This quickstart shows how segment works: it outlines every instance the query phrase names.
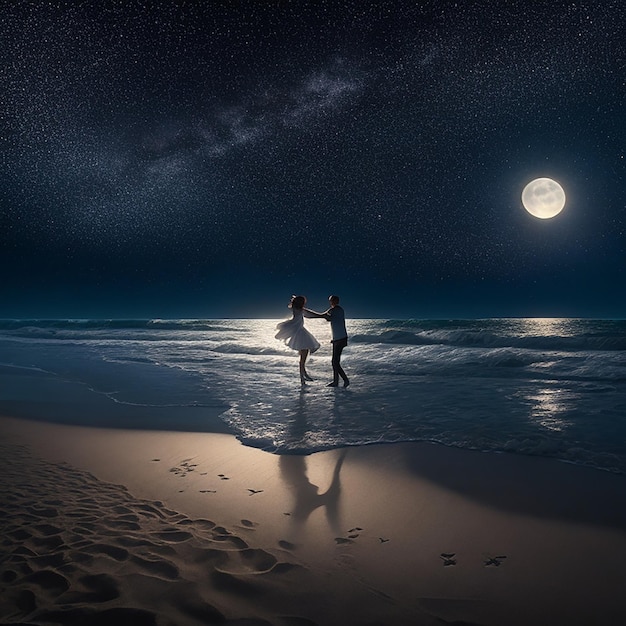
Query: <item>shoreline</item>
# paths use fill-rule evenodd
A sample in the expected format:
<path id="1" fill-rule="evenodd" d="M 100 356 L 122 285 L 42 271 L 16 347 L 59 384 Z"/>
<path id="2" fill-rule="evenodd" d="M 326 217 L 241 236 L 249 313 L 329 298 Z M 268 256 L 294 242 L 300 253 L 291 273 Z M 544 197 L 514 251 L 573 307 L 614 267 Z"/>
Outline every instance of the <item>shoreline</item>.
<path id="1" fill-rule="evenodd" d="M 426 624 L 459 621 L 475 624 L 569 624 L 608 623 L 626 618 L 620 594 L 626 583 L 622 563 L 626 556 L 626 504 L 622 503 L 626 477 L 550 459 L 475 452 L 426 443 L 382 444 L 315 453 L 307 456 L 277 455 L 246 447 L 229 434 L 104 429 L 0 418 L 5 461 L 19 474 L 20 465 L 29 466 L 30 450 L 54 474 L 63 470 L 75 477 L 91 474 L 90 490 L 106 492 L 106 485 L 122 485 L 132 499 L 164 508 L 194 530 L 188 540 L 167 544 L 181 587 L 199 584 L 198 574 L 190 564 L 202 548 L 197 546 L 203 519 L 223 529 L 235 549 L 220 555 L 209 579 L 211 605 L 228 619 L 253 618 L 276 624 L 314 623 L 325 624 L 353 623 Z M 48 496 L 38 488 L 36 474 L 22 474 L 32 489 L 33 508 Z M 120 598 L 86 604 L 89 610 L 119 607 L 124 594 Z M 33 588 L 19 578 L 1 587 L 22 592 Z M 156 624 L 166 615 L 180 614 L 172 605 L 155 611 Z M 36 537 L 4 545 L 13 555 Z M 115 581 L 116 560 L 99 555 Z M 124 534 L 122 514 L 106 532 Z M 262 587 L 262 597 L 248 594 L 251 584 Z M 5 494 L 16 489 L 5 471 Z M 40 607 L 51 593 L 49 588 L 38 597 Z M 70 562 L 47 568 L 59 574 Z M 45 522 L 65 532 L 59 523 L 39 519 L 38 526 Z M 137 535 L 151 533 L 138 522 Z M 149 592 L 144 603 L 152 610 L 151 601 Z M 153 574 L 151 586 L 163 578 Z M 7 509 L 8 519 L 20 519 Z"/>

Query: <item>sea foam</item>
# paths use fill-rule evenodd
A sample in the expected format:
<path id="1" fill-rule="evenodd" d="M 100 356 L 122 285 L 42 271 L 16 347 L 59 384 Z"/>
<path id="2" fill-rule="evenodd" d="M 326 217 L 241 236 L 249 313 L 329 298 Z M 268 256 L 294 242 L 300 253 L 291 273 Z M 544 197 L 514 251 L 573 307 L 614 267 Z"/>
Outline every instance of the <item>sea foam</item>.
<path id="1" fill-rule="evenodd" d="M 63 411 L 71 412 L 73 392 L 79 398 L 84 422 L 129 427 L 207 430 L 216 428 L 212 416 L 218 408 L 224 426 L 247 444 L 273 452 L 303 454 L 336 447 L 407 441 L 430 441 L 473 449 L 548 456 L 619 472 L 626 472 L 626 325 L 625 321 L 553 319 L 453 320 L 348 320 L 349 342 L 342 361 L 352 383 L 348 389 L 325 387 L 331 376 L 329 327 L 325 321 L 308 319 L 305 326 L 322 342 L 322 348 L 308 359 L 308 370 L 316 380 L 301 388 L 297 354 L 274 339 L 276 320 L 0 320 L 0 375 L 6 380 L 24 380 L 24 367 L 32 372 L 22 398 L 19 385 L 0 385 L 0 411 L 63 422 Z M 50 392 L 54 381 L 62 391 L 53 402 L 28 402 L 29 397 Z M 81 422 L 80 412 L 74 411 L 73 423 Z M 98 411 L 87 410 L 91 398 Z M 150 425 L 150 410 L 159 417 Z"/>

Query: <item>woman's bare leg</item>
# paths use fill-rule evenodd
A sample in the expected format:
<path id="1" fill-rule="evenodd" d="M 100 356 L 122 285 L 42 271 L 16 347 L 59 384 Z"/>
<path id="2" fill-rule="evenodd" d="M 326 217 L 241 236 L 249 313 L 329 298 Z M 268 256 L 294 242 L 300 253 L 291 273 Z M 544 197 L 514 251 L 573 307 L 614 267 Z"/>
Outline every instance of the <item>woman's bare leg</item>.
<path id="1" fill-rule="evenodd" d="M 309 349 L 304 349 L 299 351 L 300 357 L 300 362 L 299 366 L 301 382 L 302 385 L 306 384 L 306 379 L 309 378 L 305 368 L 305 364 L 309 353 Z"/>

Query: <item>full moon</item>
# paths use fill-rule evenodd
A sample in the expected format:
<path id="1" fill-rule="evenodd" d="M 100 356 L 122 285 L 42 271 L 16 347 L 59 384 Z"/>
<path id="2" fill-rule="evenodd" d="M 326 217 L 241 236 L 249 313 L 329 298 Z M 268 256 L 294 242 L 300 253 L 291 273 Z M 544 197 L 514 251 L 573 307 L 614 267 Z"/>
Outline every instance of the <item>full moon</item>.
<path id="1" fill-rule="evenodd" d="M 525 209 L 534 216 L 541 219 L 547 219 L 552 218 L 561 212 L 564 207 L 566 199 L 564 191 L 560 184 L 549 178 L 538 178 L 528 183 L 524 188 L 522 194 L 522 202 Z"/>

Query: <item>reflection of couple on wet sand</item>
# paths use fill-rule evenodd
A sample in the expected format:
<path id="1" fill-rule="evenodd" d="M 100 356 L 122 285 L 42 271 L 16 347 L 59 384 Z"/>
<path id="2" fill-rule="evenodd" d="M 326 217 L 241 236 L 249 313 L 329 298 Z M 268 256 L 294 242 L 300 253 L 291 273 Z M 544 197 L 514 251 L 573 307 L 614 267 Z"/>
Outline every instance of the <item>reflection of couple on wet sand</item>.
<path id="1" fill-rule="evenodd" d="M 308 381 L 313 380 L 306 371 L 306 361 L 309 354 L 317 351 L 320 345 L 316 338 L 304 327 L 304 317 L 326 319 L 331 325 L 331 332 L 333 381 L 326 386 L 333 387 L 338 387 L 340 376 L 346 388 L 351 383 L 340 364 L 342 351 L 348 345 L 348 338 L 345 323 L 345 311 L 339 304 L 339 297 L 333 294 L 329 298 L 330 308 L 323 313 L 319 313 L 305 308 L 306 298 L 301 296 L 292 296 L 289 306 L 292 310 L 292 318 L 278 324 L 276 338 L 284 341 L 287 346 L 299 352 L 300 358 L 299 367 L 301 382 L 303 386 Z"/>
<path id="2" fill-rule="evenodd" d="M 286 483 L 292 488 L 294 495 L 294 506 L 290 513 L 293 524 L 297 526 L 304 524 L 313 511 L 320 507 L 325 507 L 326 516 L 331 527 L 335 532 L 339 529 L 340 473 L 347 451 L 343 449 L 337 457 L 330 484 L 325 492 L 320 493 L 318 486 L 311 483 L 307 475 L 306 457 L 298 455 L 280 455 L 279 460 L 281 473 Z"/>

